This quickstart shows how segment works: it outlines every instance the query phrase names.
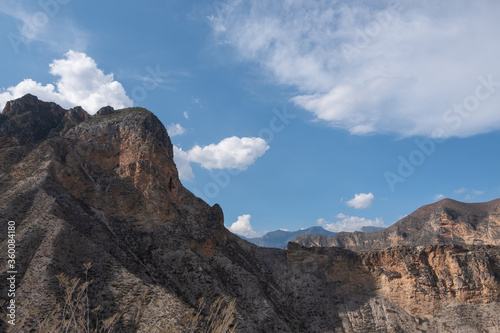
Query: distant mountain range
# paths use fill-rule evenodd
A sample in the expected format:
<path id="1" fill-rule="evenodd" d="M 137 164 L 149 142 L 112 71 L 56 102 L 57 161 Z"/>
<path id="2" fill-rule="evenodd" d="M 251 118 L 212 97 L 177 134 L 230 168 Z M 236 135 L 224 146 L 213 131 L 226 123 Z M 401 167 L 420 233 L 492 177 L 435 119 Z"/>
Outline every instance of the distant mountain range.
<path id="1" fill-rule="evenodd" d="M 398 246 L 421 246 L 429 244 L 490 245 L 500 245 L 500 199 L 482 203 L 464 203 L 449 199 L 444 199 L 438 202 L 424 206 L 385 229 L 379 232 L 374 233 L 352 232 L 354 233 L 341 232 L 332 237 L 324 235 L 300 235 L 293 241 L 305 247 L 338 247 L 356 251 L 380 249 Z"/>
<path id="2" fill-rule="evenodd" d="M 304 235 L 322 235 L 332 237 L 337 233 L 326 230 L 323 227 L 315 226 L 310 228 L 293 231 L 278 230 L 267 233 L 261 237 L 254 238 L 250 238 L 240 237 L 250 242 L 259 246 L 273 248 L 285 248 L 288 243 L 292 241 L 299 236 Z M 361 228 L 361 232 L 370 233 L 379 231 L 385 229 L 378 227 L 366 226 Z"/>

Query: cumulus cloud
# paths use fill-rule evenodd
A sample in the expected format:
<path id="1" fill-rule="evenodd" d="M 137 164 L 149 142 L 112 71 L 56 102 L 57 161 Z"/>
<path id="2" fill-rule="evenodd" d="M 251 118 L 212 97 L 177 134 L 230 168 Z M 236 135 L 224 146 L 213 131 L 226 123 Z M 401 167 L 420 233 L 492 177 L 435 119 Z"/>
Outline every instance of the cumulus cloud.
<path id="1" fill-rule="evenodd" d="M 456 194 L 461 194 L 465 192 L 466 190 L 465 188 L 461 188 L 452 192 Z"/>
<path id="2" fill-rule="evenodd" d="M 259 237 L 261 233 L 254 231 L 250 223 L 251 215 L 247 214 L 238 217 L 237 221 L 232 224 L 228 229 L 232 232 L 241 236 L 249 238 Z"/>
<path id="3" fill-rule="evenodd" d="M 174 159 L 178 168 L 180 178 L 184 180 L 192 180 L 194 176 L 190 163 L 199 163 L 201 167 L 209 170 L 216 169 L 229 169 L 246 170 L 248 166 L 252 165 L 260 157 L 270 148 L 263 139 L 256 137 L 245 137 L 239 138 L 235 136 L 224 139 L 216 144 L 211 144 L 203 147 L 196 145 L 188 151 L 184 151 L 180 148 L 174 147 Z"/>
<path id="4" fill-rule="evenodd" d="M 167 131 L 170 137 L 171 137 L 184 134 L 186 130 L 179 124 L 171 124 L 167 127 Z"/>
<path id="5" fill-rule="evenodd" d="M 3 107 L 7 101 L 21 97 L 28 93 L 35 95 L 42 100 L 55 102 L 66 108 L 70 108 L 76 106 L 81 106 L 88 112 L 93 114 L 100 108 L 104 106 L 110 105 L 117 109 L 132 106 L 133 102 L 127 95 L 122 85 L 118 82 L 114 80 L 113 74 L 105 74 L 102 70 L 98 68 L 95 61 L 84 53 L 71 50 L 65 54 L 63 58 L 54 60 L 50 65 L 50 73 L 58 78 L 55 85 L 50 84 L 44 85 L 31 79 L 26 79 L 14 86 L 3 89 L 0 93 L 0 106 Z"/>
<path id="6" fill-rule="evenodd" d="M 182 180 L 186 180 L 188 181 L 194 179 L 195 176 L 191 167 L 188 153 L 179 148 L 174 145 L 173 147 L 174 157 L 174 161 L 176 165 L 178 171 L 179 177 Z"/>
<path id="7" fill-rule="evenodd" d="M 322 218 L 318 219 L 317 222 L 320 225 L 326 230 L 334 232 L 348 231 L 346 232 L 360 231 L 363 226 L 385 227 L 382 218 L 376 218 L 372 220 L 363 217 L 349 216 L 341 213 L 336 216 L 339 220 L 334 222 L 330 222 Z"/>
<path id="8" fill-rule="evenodd" d="M 262 138 L 254 137 L 247 137 L 239 138 L 235 136 L 224 139 L 216 144 L 212 144 L 202 147 L 195 145 L 188 153 L 190 161 L 198 163 L 204 168 L 209 170 L 214 169 L 234 169 L 245 170 L 248 166 L 252 164 L 270 148 Z"/>
<path id="9" fill-rule="evenodd" d="M 346 205 L 352 207 L 356 209 L 364 209 L 370 207 L 375 196 L 371 193 L 358 193 L 360 194 L 355 194 L 354 198 L 346 202 Z"/>
<path id="10" fill-rule="evenodd" d="M 353 134 L 394 133 L 403 137 L 415 135 L 449 137 L 453 136 L 464 137 L 500 129 L 500 113 L 496 110 L 500 100 L 500 69 L 497 65 L 500 49 L 496 32 L 500 30 L 500 2 L 493 0 L 474 2 L 463 0 L 447 0 L 436 2 L 404 2 L 385 0 L 375 2 L 366 0 L 352 1 L 344 0 L 332 2 L 317 0 L 271 1 L 258 0 L 249 2 L 234 0 L 225 0 L 210 19 L 214 33 L 226 47 L 235 48 L 240 60 L 256 62 L 278 83 L 295 87 L 298 94 L 291 100 L 334 128 L 345 129 Z M 443 130 L 438 135 L 436 129 Z"/>

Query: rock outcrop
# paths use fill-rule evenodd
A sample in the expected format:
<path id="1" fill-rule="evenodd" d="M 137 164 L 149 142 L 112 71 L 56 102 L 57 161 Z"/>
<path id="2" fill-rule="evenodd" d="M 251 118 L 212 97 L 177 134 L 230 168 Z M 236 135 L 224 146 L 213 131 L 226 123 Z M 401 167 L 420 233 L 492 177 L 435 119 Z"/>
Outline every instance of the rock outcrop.
<path id="1" fill-rule="evenodd" d="M 6 282 L 8 244 L 7 221 L 14 221 L 16 226 L 16 326 L 0 323 L 0 331 L 15 332 L 35 331 L 63 296 L 56 275 L 62 273 L 93 281 L 89 288 L 89 306 L 93 309 L 100 305 L 100 310 L 91 314 L 101 320 L 119 314 L 115 332 L 187 331 L 184 320 L 202 296 L 209 303 L 215 299 L 236 300 L 237 332 L 464 332 L 500 330 L 498 284 L 500 280 L 498 248 L 493 246 L 464 247 L 451 245 L 440 245 L 359 252 L 338 248 L 308 248 L 291 243 L 287 250 L 261 248 L 239 238 L 225 229 L 222 209 L 218 205 L 210 206 L 186 190 L 179 181 L 169 137 L 163 125 L 151 112 L 141 108 L 117 110 L 107 107 L 90 117 L 82 108 L 65 110 L 53 103 L 46 103 L 28 95 L 7 104 L 0 119 L 0 279 Z M 0 300 L 9 301 L 7 283 L 0 283 Z M 86 277 L 82 272 L 84 264 L 90 262 L 93 266 Z"/>

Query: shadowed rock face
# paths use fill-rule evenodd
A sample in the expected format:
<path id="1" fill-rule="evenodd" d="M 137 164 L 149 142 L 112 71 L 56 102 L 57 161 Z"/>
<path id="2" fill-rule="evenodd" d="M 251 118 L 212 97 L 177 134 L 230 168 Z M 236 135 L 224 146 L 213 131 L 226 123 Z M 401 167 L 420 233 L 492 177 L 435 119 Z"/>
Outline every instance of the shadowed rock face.
<path id="1" fill-rule="evenodd" d="M 498 251 L 496 247 L 481 246 L 469 248 L 448 245 L 401 250 L 391 249 L 358 253 L 338 248 L 305 248 L 292 243 L 287 250 L 258 248 L 225 230 L 222 210 L 218 205 L 210 206 L 186 190 L 179 181 L 169 137 L 163 125 L 151 112 L 140 108 L 117 110 L 107 107 L 90 117 L 82 108 L 65 110 L 53 103 L 46 103 L 28 95 L 7 104 L 0 118 L 0 243 L 1 280 L 6 280 L 7 220 L 16 221 L 17 316 L 15 328 L 1 323 L 0 331 L 23 332 L 34 329 L 62 296 L 55 276 L 62 272 L 82 278 L 83 263 L 93 262 L 88 278 L 93 279 L 89 296 L 92 308 L 100 304 L 99 320 L 120 313 L 117 332 L 151 332 L 154 326 L 179 332 L 185 331 L 183 320 L 202 295 L 209 302 L 221 296 L 227 299 L 236 298 L 238 332 L 413 332 L 423 328 L 428 332 L 445 332 L 444 328 L 466 326 L 499 329 L 498 309 Z M 6 301 L 6 283 L 1 283 L 0 297 Z"/>
<path id="2" fill-rule="evenodd" d="M 305 246 L 322 246 L 326 247 L 333 246 L 340 247 L 357 251 L 373 249 L 382 249 L 397 246 L 414 246 L 434 244 L 483 245 L 500 245 L 500 199 L 482 203 L 464 203 L 449 199 L 444 199 L 436 203 L 424 206 L 404 218 L 388 228 L 371 234 L 358 232 L 350 233 L 342 232 L 333 237 L 323 236 L 315 236 L 301 235 L 293 241 Z"/>

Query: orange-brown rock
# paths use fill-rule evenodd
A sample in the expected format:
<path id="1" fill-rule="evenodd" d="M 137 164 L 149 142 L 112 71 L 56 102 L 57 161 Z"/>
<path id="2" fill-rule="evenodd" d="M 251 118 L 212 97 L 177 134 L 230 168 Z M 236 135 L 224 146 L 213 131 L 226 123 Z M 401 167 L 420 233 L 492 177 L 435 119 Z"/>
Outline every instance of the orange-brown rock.
<path id="1" fill-rule="evenodd" d="M 380 250 L 362 251 L 358 253 L 336 247 L 302 247 L 294 243 L 289 243 L 287 255 L 287 259 L 293 266 L 307 273 L 315 274 L 327 284 L 334 288 L 334 294 L 339 303 L 339 315 L 345 332 L 384 331 L 425 332 L 478 332 L 482 331 L 493 332 L 499 331 L 500 319 L 497 314 L 500 309 L 500 248 L 493 246 L 476 246 L 464 247 L 456 245 L 441 245 L 410 247 L 397 247 Z M 358 307 L 352 304 L 363 304 Z M 464 311 L 469 313 L 463 317 Z"/>
<path id="2" fill-rule="evenodd" d="M 486 304 L 500 301 L 500 284 L 497 276 L 500 271 L 499 248 L 490 246 L 481 246 L 463 247 L 455 245 L 434 245 L 436 246 L 399 247 L 382 250 L 361 252 L 360 257 L 363 263 L 377 279 L 376 292 L 387 297 L 390 301 L 398 305 L 414 315 L 424 318 L 431 318 L 437 315 L 445 308 L 451 304 L 458 302 L 465 304 Z"/>

